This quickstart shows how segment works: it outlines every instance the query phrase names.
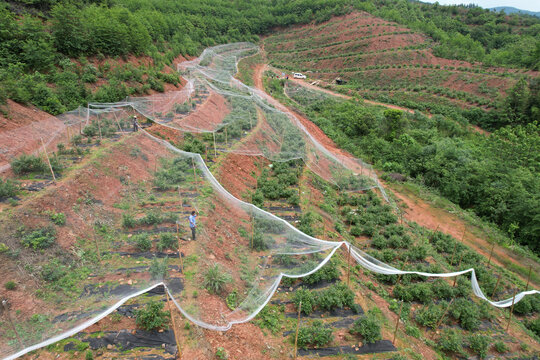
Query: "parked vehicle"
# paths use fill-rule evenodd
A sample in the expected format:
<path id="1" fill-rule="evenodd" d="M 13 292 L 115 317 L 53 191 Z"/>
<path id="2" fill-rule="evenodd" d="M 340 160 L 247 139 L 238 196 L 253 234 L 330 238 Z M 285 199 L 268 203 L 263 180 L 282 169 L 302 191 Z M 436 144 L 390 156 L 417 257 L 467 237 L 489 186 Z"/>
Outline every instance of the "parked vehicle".
<path id="1" fill-rule="evenodd" d="M 293 77 L 297 79 L 306 79 L 306 75 L 304 75 L 301 73 L 293 73 Z"/>

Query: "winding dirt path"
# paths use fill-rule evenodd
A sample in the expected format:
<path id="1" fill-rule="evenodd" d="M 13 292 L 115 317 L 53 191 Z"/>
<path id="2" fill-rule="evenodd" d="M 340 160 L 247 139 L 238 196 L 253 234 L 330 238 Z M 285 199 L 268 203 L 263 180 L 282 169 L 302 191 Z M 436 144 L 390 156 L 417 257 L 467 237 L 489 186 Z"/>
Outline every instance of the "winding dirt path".
<path id="1" fill-rule="evenodd" d="M 435 206 L 409 192 L 398 190 L 394 187 L 383 183 L 384 188 L 391 188 L 395 195 L 408 207 L 404 215 L 407 220 L 416 222 L 420 225 L 432 230 L 437 230 L 450 235 L 467 245 L 483 256 L 489 257 L 492 245 L 487 238 L 487 234 L 477 227 L 468 223 L 456 215 Z M 510 263 L 520 267 L 531 267 L 533 273 L 540 274 L 540 264 L 531 259 L 522 257 L 509 249 L 496 245 L 493 251 L 492 263 L 505 268 Z M 335 154 L 348 156 L 352 155 L 336 146 L 334 142 L 315 124 L 303 116 L 287 108 L 276 100 L 277 107 L 293 113 L 316 140 L 327 149 Z M 265 70 L 270 70 L 266 64 L 260 64 L 254 71 L 254 83 L 257 88 L 264 92 L 262 77 Z M 335 93 L 327 89 L 323 89 L 296 79 L 294 81 L 304 86 L 336 96 L 349 99 L 346 95 Z M 522 281 L 527 282 L 527 276 L 515 273 Z M 395 109 L 392 105 L 375 103 L 379 105 Z M 537 281 L 531 279 L 531 283 L 537 287 L 540 285 Z M 472 234 L 483 234 L 478 236 Z"/>

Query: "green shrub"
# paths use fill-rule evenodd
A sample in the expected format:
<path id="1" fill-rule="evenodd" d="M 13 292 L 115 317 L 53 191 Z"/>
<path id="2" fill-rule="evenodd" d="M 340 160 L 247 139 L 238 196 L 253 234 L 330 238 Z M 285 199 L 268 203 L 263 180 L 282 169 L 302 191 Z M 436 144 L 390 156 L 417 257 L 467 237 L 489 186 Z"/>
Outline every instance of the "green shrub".
<path id="1" fill-rule="evenodd" d="M 413 247 L 409 249 L 406 253 L 406 257 L 411 261 L 419 261 L 423 260 L 427 257 L 429 250 L 428 246 L 427 246 L 423 244 L 421 245 L 413 246 Z"/>
<path id="2" fill-rule="evenodd" d="M 93 354 L 91 350 L 87 350 L 87 352 L 85 354 L 85 360 L 94 360 L 94 358 Z"/>
<path id="3" fill-rule="evenodd" d="M 136 322 L 137 326 L 145 330 L 150 331 L 157 329 L 163 328 L 167 322 L 169 314 L 163 310 L 164 306 L 164 302 L 150 301 L 144 308 L 139 310 L 135 312 L 136 318 Z"/>
<path id="4" fill-rule="evenodd" d="M 225 360 L 229 358 L 229 356 L 226 350 L 222 347 L 218 347 L 215 354 L 217 359 L 221 360 Z"/>
<path id="5" fill-rule="evenodd" d="M 158 244 L 157 245 L 158 251 L 162 251 L 166 249 L 173 249 L 173 250 L 178 248 L 178 243 L 175 234 L 171 233 L 162 233 L 160 236 L 160 240 Z"/>
<path id="6" fill-rule="evenodd" d="M 221 293 L 224 289 L 226 284 L 232 281 L 231 277 L 217 264 L 213 264 L 215 265 L 209 267 L 206 271 L 203 276 L 203 285 L 209 292 L 217 294 Z"/>
<path id="7" fill-rule="evenodd" d="M 227 295 L 226 299 L 226 303 L 230 310 L 235 310 L 238 305 L 238 294 L 237 290 L 233 290 L 232 292 Z"/>
<path id="8" fill-rule="evenodd" d="M 310 315 L 313 311 L 316 305 L 316 299 L 314 293 L 311 291 L 306 289 L 300 288 L 295 293 L 293 298 L 293 302 L 298 310 L 300 302 L 302 303 L 301 312 L 306 315 Z"/>
<path id="9" fill-rule="evenodd" d="M 336 261 L 331 260 L 320 269 L 314 273 L 303 278 L 302 281 L 309 285 L 313 285 L 323 281 L 330 282 L 339 279 L 340 273 L 339 268 L 338 270 Z"/>
<path id="10" fill-rule="evenodd" d="M 438 345 L 440 349 L 446 352 L 450 352 L 454 353 L 459 354 L 463 352 L 463 348 L 462 344 L 463 340 L 461 335 L 459 331 L 454 329 L 445 329 L 441 335 L 438 341 Z"/>
<path id="11" fill-rule="evenodd" d="M 357 306 L 354 302 L 355 294 L 345 283 L 339 283 L 334 285 L 327 289 L 321 291 L 317 293 L 316 300 L 317 307 L 322 310 L 326 311 L 330 311 L 339 308 L 350 307 L 353 311 L 357 312 Z"/>
<path id="12" fill-rule="evenodd" d="M 467 299 L 463 298 L 458 298 L 452 305 L 449 312 L 451 316 L 455 319 L 459 321 L 461 327 L 466 330 L 473 331 L 478 329 L 480 324 L 480 312 L 477 305 L 473 302 Z"/>
<path id="13" fill-rule="evenodd" d="M 362 316 L 355 321 L 350 331 L 353 334 L 357 334 L 362 336 L 364 342 L 369 343 L 373 343 L 377 341 L 382 339 L 381 327 L 377 319 L 371 312 L 366 315 Z"/>
<path id="14" fill-rule="evenodd" d="M 32 232 L 23 236 L 22 243 L 25 247 L 34 249 L 35 250 L 40 250 L 45 249 L 53 245 L 56 239 L 56 230 L 52 227 L 45 227 L 40 229 L 32 231 Z"/>
<path id="15" fill-rule="evenodd" d="M 322 321 L 316 319 L 311 326 L 305 327 L 300 327 L 298 334 L 298 347 L 305 349 L 309 346 L 319 347 L 323 346 L 327 344 L 333 340 L 333 332 L 332 328 L 327 328 L 323 327 Z M 294 331 L 292 334 L 293 342 L 295 337 Z"/>
<path id="16" fill-rule="evenodd" d="M 488 349 L 490 343 L 490 339 L 488 336 L 477 334 L 470 336 L 469 339 L 469 344 L 474 353 L 475 353 L 482 359 L 486 357 Z"/>
<path id="17" fill-rule="evenodd" d="M 133 236 L 132 240 L 135 245 L 135 246 L 139 251 L 144 252 L 149 251 L 152 247 L 152 242 L 149 237 L 150 236 L 146 233 L 142 233 Z"/>
<path id="18" fill-rule="evenodd" d="M 406 324 L 405 326 L 405 330 L 406 334 L 415 338 L 419 339 L 422 335 L 421 331 L 415 326 L 410 324 Z"/>
<path id="19" fill-rule="evenodd" d="M 431 303 L 429 306 L 419 309 L 416 313 L 416 320 L 420 325 L 428 327 L 434 328 L 438 322 L 441 318 L 447 306 L 447 302 L 441 302 L 441 304 L 436 305 Z"/>
<path id="20" fill-rule="evenodd" d="M 159 259 L 155 257 L 154 257 L 151 262 L 149 269 L 149 273 L 150 273 L 152 279 L 162 279 L 166 278 L 168 269 L 167 258 Z"/>
<path id="21" fill-rule="evenodd" d="M 48 213 L 52 222 L 53 220 L 53 223 L 59 226 L 62 226 L 66 224 L 66 217 L 64 213 L 56 213 L 53 211 L 52 211 Z"/>
<path id="22" fill-rule="evenodd" d="M 526 315 L 537 312 L 540 312 L 540 294 L 534 294 L 525 296 L 522 300 L 515 304 L 514 308 L 514 312 L 521 315 Z"/>
<path id="23" fill-rule="evenodd" d="M 138 220 L 137 223 L 141 225 L 153 225 L 162 223 L 164 221 L 164 217 L 159 213 L 156 211 L 149 211 L 149 212 L 145 214 L 145 216 Z"/>
<path id="24" fill-rule="evenodd" d="M 31 173 L 42 173 L 48 169 L 47 164 L 39 157 L 32 155 L 22 155 L 17 158 L 12 162 L 11 161 L 11 166 L 15 174 L 20 175 Z"/>
<path id="25" fill-rule="evenodd" d="M 56 282 L 62 278 L 67 274 L 67 270 L 66 266 L 62 265 L 57 259 L 53 259 L 49 264 L 44 265 L 41 271 L 41 275 L 44 280 L 51 283 Z"/>
<path id="26" fill-rule="evenodd" d="M 13 281 L 9 281 L 5 283 L 5 289 L 8 290 L 15 290 L 17 286 L 15 282 Z"/>
<path id="27" fill-rule="evenodd" d="M 273 305 L 269 305 L 264 307 L 259 313 L 256 318 L 255 322 L 259 327 L 269 329 L 273 334 L 277 334 L 281 328 L 280 311 L 278 307 Z"/>
<path id="28" fill-rule="evenodd" d="M 530 330 L 535 333 L 539 338 L 540 336 L 540 318 L 537 318 L 533 320 L 529 320 L 525 321 L 525 326 Z"/>
<path id="29" fill-rule="evenodd" d="M 507 345 L 502 341 L 496 341 L 494 344 L 494 349 L 499 353 L 504 353 L 508 351 L 509 349 L 508 345 Z"/>
<path id="30" fill-rule="evenodd" d="M 18 184 L 10 179 L 5 179 L 7 180 L 0 179 L 0 199 L 10 198 L 15 196 L 17 192 L 18 188 Z"/>
<path id="31" fill-rule="evenodd" d="M 125 228 L 132 228 L 136 226 L 136 221 L 132 215 L 128 213 L 123 213 L 122 216 L 122 226 Z"/>

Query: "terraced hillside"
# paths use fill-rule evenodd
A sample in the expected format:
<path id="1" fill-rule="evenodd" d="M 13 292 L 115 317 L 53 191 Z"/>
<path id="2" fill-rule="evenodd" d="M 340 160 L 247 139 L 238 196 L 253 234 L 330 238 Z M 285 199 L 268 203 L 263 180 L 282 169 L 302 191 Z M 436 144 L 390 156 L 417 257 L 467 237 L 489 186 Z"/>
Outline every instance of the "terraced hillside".
<path id="1" fill-rule="evenodd" d="M 441 58 L 433 54 L 434 41 L 424 34 L 411 30 L 396 23 L 387 21 L 364 12 L 355 12 L 317 25 L 305 25 L 283 30 L 264 38 L 264 46 L 270 65 L 285 70 L 306 72 L 309 80 L 320 80 L 331 85 L 338 76 L 349 83 L 338 88 L 345 92 L 357 92 L 361 97 L 437 113 L 443 113 L 451 107 L 466 109 L 481 108 L 489 111 L 513 87 L 520 78 L 538 75 L 532 71 L 486 67 L 481 64 Z"/>

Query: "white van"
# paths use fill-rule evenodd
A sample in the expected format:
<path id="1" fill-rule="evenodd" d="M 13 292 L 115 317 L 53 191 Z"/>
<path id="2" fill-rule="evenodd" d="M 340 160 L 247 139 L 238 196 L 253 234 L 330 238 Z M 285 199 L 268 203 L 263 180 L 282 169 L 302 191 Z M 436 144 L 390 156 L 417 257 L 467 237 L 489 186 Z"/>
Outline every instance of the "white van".
<path id="1" fill-rule="evenodd" d="M 306 75 L 304 75 L 301 73 L 293 73 L 293 77 L 297 79 L 306 79 Z"/>

